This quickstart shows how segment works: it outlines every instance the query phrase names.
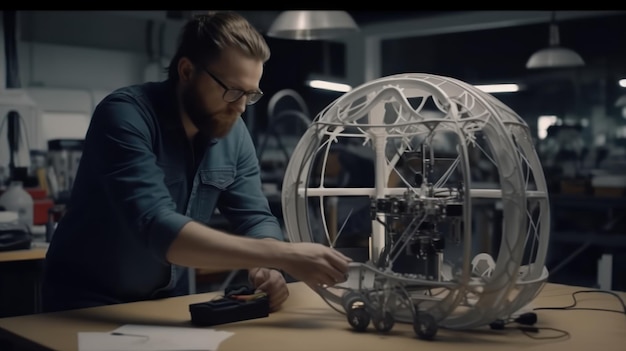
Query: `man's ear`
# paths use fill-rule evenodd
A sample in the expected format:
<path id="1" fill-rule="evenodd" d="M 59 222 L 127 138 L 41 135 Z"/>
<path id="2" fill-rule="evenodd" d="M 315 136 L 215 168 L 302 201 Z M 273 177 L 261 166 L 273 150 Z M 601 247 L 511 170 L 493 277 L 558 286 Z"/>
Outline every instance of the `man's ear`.
<path id="1" fill-rule="evenodd" d="M 191 80 L 195 71 L 195 68 L 192 62 L 186 57 L 182 57 L 178 62 L 178 66 L 177 67 L 179 75 L 181 81 L 185 81 L 187 82 Z"/>

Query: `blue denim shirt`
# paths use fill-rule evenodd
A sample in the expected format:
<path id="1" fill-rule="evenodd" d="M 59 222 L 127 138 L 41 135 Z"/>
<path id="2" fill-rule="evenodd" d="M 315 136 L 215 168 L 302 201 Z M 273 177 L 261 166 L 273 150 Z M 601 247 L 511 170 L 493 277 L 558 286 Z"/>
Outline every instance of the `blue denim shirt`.
<path id="1" fill-rule="evenodd" d="M 168 247 L 185 224 L 192 220 L 208 224 L 216 207 L 231 225 L 233 234 L 259 238 L 267 237 L 284 240 L 280 225 L 271 212 L 266 198 L 262 192 L 259 167 L 254 145 L 241 117 L 226 137 L 208 141 L 201 161 L 195 160 L 191 144 L 186 136 L 179 116 L 173 82 L 165 81 L 142 84 L 120 89 L 107 96 L 96 108 L 86 135 L 84 149 L 66 212 L 55 230 L 46 258 L 43 291 L 44 309 L 48 310 L 142 300 L 168 295 L 175 287 L 178 280 L 186 274 L 185 269 L 170 264 L 165 257 Z"/>

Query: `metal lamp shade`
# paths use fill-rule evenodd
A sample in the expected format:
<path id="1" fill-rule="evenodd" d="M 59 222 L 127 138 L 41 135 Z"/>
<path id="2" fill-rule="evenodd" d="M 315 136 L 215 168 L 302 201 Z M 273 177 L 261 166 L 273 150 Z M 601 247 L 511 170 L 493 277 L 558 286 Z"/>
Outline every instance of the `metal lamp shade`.
<path id="1" fill-rule="evenodd" d="M 530 69 L 541 68 L 574 67 L 577 66 L 583 66 L 585 63 L 579 54 L 572 50 L 560 46 L 559 30 L 553 16 L 552 23 L 550 24 L 549 41 L 550 46 L 534 53 L 527 62 L 526 67 Z"/>
<path id="2" fill-rule="evenodd" d="M 579 54 L 572 50 L 567 48 L 554 46 L 542 49 L 533 54 L 529 59 L 525 67 L 529 68 L 568 67 L 583 66 L 585 63 Z"/>
<path id="3" fill-rule="evenodd" d="M 344 11 L 283 11 L 273 23 L 267 33 L 268 36 L 277 38 L 301 40 L 315 40 L 336 38 L 358 32 L 358 26 L 350 15 Z"/>

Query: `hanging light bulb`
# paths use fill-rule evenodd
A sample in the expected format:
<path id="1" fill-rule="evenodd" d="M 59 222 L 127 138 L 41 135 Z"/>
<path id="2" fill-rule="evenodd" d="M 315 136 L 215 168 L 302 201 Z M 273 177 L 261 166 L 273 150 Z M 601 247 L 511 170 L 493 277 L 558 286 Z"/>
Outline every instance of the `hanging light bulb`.
<path id="1" fill-rule="evenodd" d="M 359 28 L 351 16 L 346 11 L 283 11 L 272 24 L 267 33 L 268 36 L 285 39 L 308 40 L 312 40 L 331 39 L 358 32 Z"/>
<path id="2" fill-rule="evenodd" d="M 539 50 L 532 55 L 527 62 L 526 67 L 530 69 L 543 68 L 551 68 L 568 67 L 583 66 L 585 63 L 581 56 L 573 50 L 560 46 L 559 29 L 555 19 L 556 14 L 553 10 L 550 24 L 549 41 L 549 47 Z"/>

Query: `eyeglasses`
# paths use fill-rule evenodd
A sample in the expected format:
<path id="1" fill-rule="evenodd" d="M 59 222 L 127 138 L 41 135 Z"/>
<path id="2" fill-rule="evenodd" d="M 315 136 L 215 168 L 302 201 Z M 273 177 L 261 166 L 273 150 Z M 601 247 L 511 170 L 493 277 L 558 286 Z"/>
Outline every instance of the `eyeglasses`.
<path id="1" fill-rule="evenodd" d="M 246 105 L 252 105 L 259 101 L 263 95 L 263 91 L 253 91 L 247 92 L 240 89 L 234 89 L 227 86 L 213 74 L 204 67 L 201 68 L 210 76 L 225 90 L 222 97 L 225 102 L 231 103 L 239 100 L 242 96 L 246 95 Z"/>

